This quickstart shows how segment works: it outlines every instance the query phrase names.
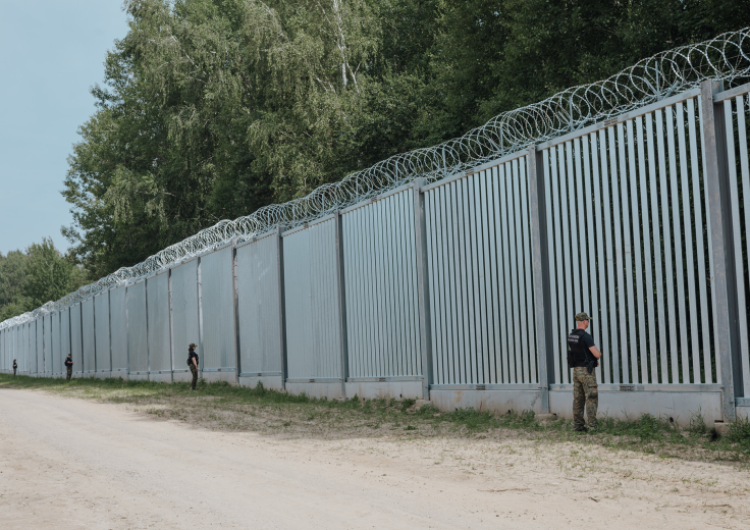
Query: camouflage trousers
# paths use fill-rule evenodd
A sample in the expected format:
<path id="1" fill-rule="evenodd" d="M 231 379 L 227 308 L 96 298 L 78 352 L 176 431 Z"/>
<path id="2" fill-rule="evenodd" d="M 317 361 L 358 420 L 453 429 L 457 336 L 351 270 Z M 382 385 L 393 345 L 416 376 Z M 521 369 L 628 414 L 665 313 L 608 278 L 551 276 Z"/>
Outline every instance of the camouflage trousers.
<path id="1" fill-rule="evenodd" d="M 198 379 L 198 370 L 195 366 L 194 364 L 190 364 L 190 370 L 192 374 L 192 385 L 191 383 L 192 390 L 195 390 Z"/>
<path id="2" fill-rule="evenodd" d="M 573 367 L 574 397 L 573 410 L 574 428 L 579 429 L 583 429 L 585 425 L 584 418 L 584 406 L 586 411 L 588 419 L 588 428 L 595 428 L 597 424 L 596 418 L 598 405 L 598 389 L 595 370 L 590 375 L 585 367 Z"/>
<path id="3" fill-rule="evenodd" d="M 67 367 L 66 372 L 67 370 L 67 375 L 66 379 L 69 381 L 71 379 L 72 373 L 72 367 Z"/>

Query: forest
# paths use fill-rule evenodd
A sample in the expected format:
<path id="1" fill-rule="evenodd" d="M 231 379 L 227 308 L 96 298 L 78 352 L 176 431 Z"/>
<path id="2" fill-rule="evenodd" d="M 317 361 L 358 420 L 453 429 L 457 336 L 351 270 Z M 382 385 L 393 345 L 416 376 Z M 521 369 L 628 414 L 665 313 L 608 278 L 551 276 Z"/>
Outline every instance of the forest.
<path id="1" fill-rule="evenodd" d="M 129 0 L 124 4 L 131 30 L 104 58 L 104 79 L 92 91 L 97 103 L 95 113 L 79 128 L 80 142 L 73 147 L 62 193 L 70 205 L 74 223 L 61 229 L 73 246 L 64 257 L 47 241 L 0 258 L 0 320 L 58 298 L 81 284 L 138 262 L 216 222 L 250 214 L 260 207 L 304 196 L 323 183 L 332 182 L 390 156 L 450 139 L 502 112 L 533 103 L 569 87 L 603 79 L 652 54 L 750 25 L 750 0 Z"/>

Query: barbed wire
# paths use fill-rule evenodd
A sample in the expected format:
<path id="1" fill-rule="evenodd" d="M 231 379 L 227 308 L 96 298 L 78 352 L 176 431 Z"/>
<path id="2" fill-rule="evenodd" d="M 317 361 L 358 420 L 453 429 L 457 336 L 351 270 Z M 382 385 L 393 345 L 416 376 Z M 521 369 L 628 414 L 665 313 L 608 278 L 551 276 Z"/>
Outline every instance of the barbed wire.
<path id="1" fill-rule="evenodd" d="M 35 310 L 0 323 L 0 329 L 22 324 L 69 306 L 112 288 L 130 284 L 144 277 L 166 270 L 171 266 L 226 244 L 233 240 L 244 241 L 282 226 L 290 230 L 421 178 L 428 182 L 434 182 L 511 153 L 644 106 L 697 86 L 704 80 L 722 81 L 732 84 L 750 77 L 750 28 L 743 28 L 697 44 L 684 46 L 657 54 L 602 81 L 570 88 L 540 102 L 503 113 L 459 137 L 437 145 L 393 156 L 366 169 L 349 174 L 339 182 L 322 185 L 305 197 L 282 204 L 263 207 L 251 214 L 234 220 L 223 220 L 131 267 L 125 267 L 54 302 L 49 302 Z"/>

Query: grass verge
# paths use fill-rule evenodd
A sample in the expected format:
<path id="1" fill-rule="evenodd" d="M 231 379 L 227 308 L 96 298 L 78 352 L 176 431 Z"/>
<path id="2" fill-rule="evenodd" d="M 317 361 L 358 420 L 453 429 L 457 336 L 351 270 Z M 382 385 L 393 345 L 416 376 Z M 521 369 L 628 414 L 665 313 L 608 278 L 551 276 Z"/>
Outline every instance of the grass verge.
<path id="1" fill-rule="evenodd" d="M 114 379 L 79 378 L 67 382 L 63 379 L 35 378 L 0 374 L 0 388 L 38 389 L 61 395 L 129 405 L 135 410 L 159 420 L 171 419 L 214 430 L 251 431 L 290 437 L 318 437 L 328 439 L 376 436 L 490 438 L 524 437 L 559 442 L 574 441 L 653 454 L 666 458 L 735 462 L 745 466 L 750 462 L 750 422 L 742 419 L 732 424 L 726 436 L 721 436 L 707 427 L 700 413 L 693 414 L 687 428 L 681 428 L 668 420 L 647 415 L 629 421 L 603 417 L 597 430 L 586 434 L 575 433 L 569 420 L 539 421 L 532 412 L 498 415 L 466 408 L 444 413 L 427 404 L 417 410 L 414 399 L 383 399 L 365 400 L 355 397 L 344 401 L 318 399 L 266 389 L 261 385 L 251 388 L 201 381 L 197 392 L 192 392 L 187 383 L 160 383 Z"/>

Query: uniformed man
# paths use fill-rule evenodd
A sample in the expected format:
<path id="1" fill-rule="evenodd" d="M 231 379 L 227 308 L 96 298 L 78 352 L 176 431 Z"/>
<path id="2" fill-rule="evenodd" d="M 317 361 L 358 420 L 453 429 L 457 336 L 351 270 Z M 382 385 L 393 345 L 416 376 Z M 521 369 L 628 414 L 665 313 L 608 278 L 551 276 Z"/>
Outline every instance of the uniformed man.
<path id="1" fill-rule="evenodd" d="M 18 367 L 16 359 L 14 359 L 13 362 L 13 373 L 14 377 L 16 376 L 17 368 Z"/>
<path id="2" fill-rule="evenodd" d="M 71 354 L 68 354 L 65 360 L 64 364 L 66 368 L 67 374 L 67 381 L 70 381 L 72 374 L 73 363 Z"/>
<path id="3" fill-rule="evenodd" d="M 192 390 L 195 391 L 198 378 L 199 357 L 195 352 L 196 344 L 192 343 L 189 346 L 189 354 L 187 362 L 192 374 Z"/>
<path id="4" fill-rule="evenodd" d="M 575 431 L 586 431 L 587 427 L 584 421 L 584 406 L 588 419 L 588 429 L 596 428 L 597 424 L 598 390 L 595 369 L 602 354 L 595 345 L 592 336 L 586 332 L 591 318 L 585 313 L 580 313 L 575 316 L 576 328 L 572 330 L 567 340 L 569 349 L 568 356 L 568 362 L 573 371 L 574 394 L 573 413 Z"/>

